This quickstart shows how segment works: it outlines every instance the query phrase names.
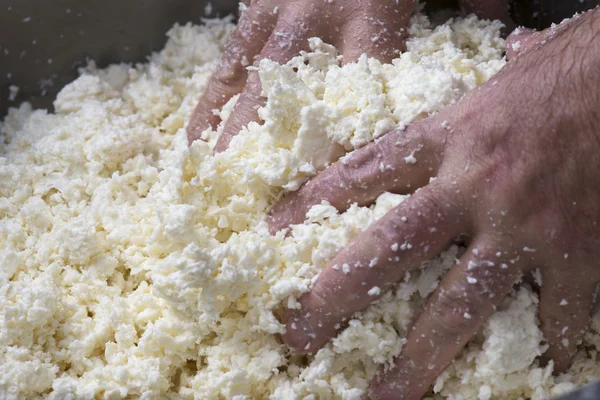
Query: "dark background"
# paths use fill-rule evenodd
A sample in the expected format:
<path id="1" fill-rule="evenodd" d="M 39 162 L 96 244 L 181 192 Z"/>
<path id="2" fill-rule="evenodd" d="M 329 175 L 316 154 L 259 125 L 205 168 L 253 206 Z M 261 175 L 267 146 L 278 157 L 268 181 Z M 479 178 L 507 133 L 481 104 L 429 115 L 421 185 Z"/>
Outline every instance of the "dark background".
<path id="1" fill-rule="evenodd" d="M 87 64 L 86 58 L 94 59 L 101 68 L 115 62 L 132 62 L 143 61 L 153 51 L 160 50 L 166 41 L 165 34 L 176 21 L 182 24 L 189 22 L 199 23 L 205 9 L 206 0 L 0 0 L 0 120 L 5 115 L 8 107 L 16 105 L 25 100 L 31 101 L 35 107 L 49 108 L 57 92 L 68 83 L 77 77 L 77 69 Z M 211 17 L 228 15 L 237 11 L 238 0 L 213 0 Z M 14 102 L 8 102 L 10 84 L 20 87 L 19 95 Z"/>
<path id="2" fill-rule="evenodd" d="M 114 62 L 133 62 L 142 61 L 153 51 L 161 49 L 166 39 L 165 32 L 176 22 L 183 24 L 189 21 L 198 23 L 203 15 L 207 0 L 0 0 L 0 119 L 4 116 L 9 106 L 14 106 L 25 100 L 31 101 L 35 107 L 50 108 L 57 91 L 77 77 L 77 68 L 85 65 L 87 58 L 95 60 L 100 68 Z M 542 28 L 571 15 L 576 11 L 584 10 L 599 4 L 599 0 L 513 0 L 513 15 L 518 24 L 538 28 Z M 212 12 L 209 17 L 224 16 L 236 12 L 238 0 L 211 0 Z M 10 84 L 18 86 L 21 90 L 13 103 L 8 100 Z"/>

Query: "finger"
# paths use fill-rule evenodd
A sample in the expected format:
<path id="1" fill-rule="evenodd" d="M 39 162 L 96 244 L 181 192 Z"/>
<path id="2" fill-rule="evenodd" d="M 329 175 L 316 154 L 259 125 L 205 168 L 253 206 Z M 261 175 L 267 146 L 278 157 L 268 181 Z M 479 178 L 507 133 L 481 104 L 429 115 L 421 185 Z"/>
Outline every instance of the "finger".
<path id="1" fill-rule="evenodd" d="M 467 13 L 474 13 L 481 19 L 485 19 L 492 20 L 497 19 L 503 22 L 506 27 L 506 33 L 511 32 L 516 26 L 510 15 L 508 0 L 460 0 L 461 8 Z"/>
<path id="2" fill-rule="evenodd" d="M 407 30 L 414 7 L 414 1 L 410 0 L 398 2 L 386 1 L 373 1 L 360 4 L 360 8 L 353 13 L 354 17 L 348 20 L 342 27 L 342 35 L 343 41 L 341 45 L 344 63 L 355 62 L 364 52 L 370 57 L 378 58 L 381 62 L 389 62 L 393 59 L 398 57 L 404 46 Z"/>
<path id="3" fill-rule="evenodd" d="M 597 283 L 587 277 L 581 277 L 576 275 L 559 273 L 552 269 L 542 273 L 542 282 L 539 312 L 541 327 L 545 339 L 549 346 L 543 357 L 544 361 L 553 360 L 555 372 L 563 372 L 569 368 L 573 357 L 590 323 L 590 315 L 593 305 L 593 301 L 596 290 Z M 576 268 L 569 268 L 568 271 L 576 271 Z"/>
<path id="4" fill-rule="evenodd" d="M 415 323 L 408 336 L 401 354 L 395 362 L 395 367 L 381 374 L 371 384 L 371 396 L 377 399 L 420 399 L 426 392 L 437 377 L 452 361 L 510 291 L 519 274 L 522 260 L 502 252 L 500 257 L 496 256 L 500 248 L 493 241 L 480 236 L 469 247 L 458 264 L 445 275 L 440 285 L 430 298 L 426 307 Z M 513 257 L 514 264 L 507 257 Z"/>
<path id="5" fill-rule="evenodd" d="M 215 152 L 221 152 L 227 149 L 233 137 L 237 135 L 242 128 L 252 121 L 258 120 L 258 108 L 265 104 L 265 98 L 261 96 L 262 88 L 259 76 L 257 71 L 252 71 L 249 75 L 245 86 L 232 114 L 228 120 L 224 130 L 219 138 L 215 148 Z M 312 31 L 308 32 L 301 26 L 296 23 L 290 23 L 283 20 L 278 22 L 269 39 L 258 58 L 261 59 L 269 59 L 280 64 L 284 64 L 303 50 L 309 50 L 308 36 L 315 35 L 319 32 Z"/>
<path id="6" fill-rule="evenodd" d="M 454 196 L 440 184 L 432 184 L 421 190 L 399 205 L 361 234 L 347 247 L 338 254 L 320 275 L 311 291 L 300 298 L 301 310 L 290 310 L 286 316 L 287 332 L 284 336 L 284 341 L 293 349 L 315 352 L 340 330 L 344 322 L 356 312 L 365 308 L 391 287 L 409 271 L 445 249 L 451 240 L 465 230 L 466 223 L 461 217 L 460 207 L 452 200 Z"/>
<path id="7" fill-rule="evenodd" d="M 307 212 L 314 204 L 319 204 L 324 200 L 342 212 L 352 204 L 364 205 L 372 203 L 379 195 L 386 191 L 397 193 L 410 193 L 427 184 L 432 176 L 436 175 L 441 162 L 442 150 L 441 136 L 434 133 L 440 130 L 435 118 L 429 118 L 413 124 L 402 131 L 396 129 L 386 134 L 377 141 L 357 150 L 333 164 L 327 169 L 321 172 L 297 191 L 290 193 L 281 201 L 272 208 L 268 217 L 268 222 L 272 233 L 291 225 L 303 222 Z"/>
<path id="8" fill-rule="evenodd" d="M 188 139 L 190 144 L 195 140 L 199 139 L 203 131 L 208 128 L 216 128 L 221 119 L 212 111 L 219 109 L 232 97 L 241 91 L 246 83 L 247 75 L 246 67 L 252 64 L 255 56 L 259 54 L 271 34 L 276 18 L 272 12 L 263 11 L 256 7 L 252 7 L 241 17 L 237 27 L 232 34 L 226 46 L 219 65 L 211 78 L 192 115 L 187 128 Z"/>

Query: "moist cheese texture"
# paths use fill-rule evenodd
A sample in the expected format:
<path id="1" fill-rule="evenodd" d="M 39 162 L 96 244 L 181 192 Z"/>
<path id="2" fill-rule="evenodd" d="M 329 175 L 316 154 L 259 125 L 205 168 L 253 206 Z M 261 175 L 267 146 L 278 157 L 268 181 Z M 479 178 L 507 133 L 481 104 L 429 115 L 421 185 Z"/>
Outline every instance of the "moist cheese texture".
<path id="1" fill-rule="evenodd" d="M 413 17 L 406 51 L 390 65 L 365 57 L 342 67 L 336 49 L 315 38 L 310 40 L 311 49 L 282 66 L 266 59 L 260 63 L 259 72 L 267 102 L 258 112 L 265 123 L 249 123 L 222 154 L 211 154 L 222 127 L 204 132 L 205 139 L 188 147 L 185 126 L 215 67 L 233 25 L 226 20 L 207 21 L 203 26 L 174 26 L 164 49 L 139 65 L 114 65 L 102 70 L 91 65 L 57 95 L 54 114 L 25 104 L 11 110 L 0 127 L 0 399 L 168 398 L 173 399 L 361 399 L 376 370 L 400 353 L 409 324 L 444 272 L 453 266 L 462 249 L 453 247 L 424 265 L 349 322 L 349 326 L 313 357 L 292 356 L 280 340 L 282 310 L 294 307 L 332 257 L 362 231 L 406 197 L 385 192 L 372 207 L 351 206 L 344 214 L 325 203 L 312 208 L 305 223 L 292 227 L 291 235 L 269 235 L 264 216 L 270 205 L 332 162 L 336 147 L 352 151 L 392 129 L 439 110 L 489 78 L 505 64 L 499 23 L 468 17 L 434 27 L 420 14 Z M 537 322 L 537 296 L 524 284 L 513 293 L 434 386 L 433 399 L 544 399 L 600 377 L 596 353 L 600 343 L 600 322 L 595 319 L 569 372 L 553 378 L 551 364 L 541 368 L 535 359 L 546 350 Z M 219 113 L 225 121 L 235 104 L 235 97 Z"/>

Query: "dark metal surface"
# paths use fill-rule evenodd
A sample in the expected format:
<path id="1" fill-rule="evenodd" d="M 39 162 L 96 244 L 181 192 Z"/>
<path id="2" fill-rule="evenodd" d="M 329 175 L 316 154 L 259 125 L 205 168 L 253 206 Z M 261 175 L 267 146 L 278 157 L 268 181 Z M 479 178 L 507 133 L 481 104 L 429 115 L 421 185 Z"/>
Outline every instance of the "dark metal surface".
<path id="1" fill-rule="evenodd" d="M 591 384 L 571 393 L 560 397 L 555 400 L 600 400 L 600 381 L 595 383 Z"/>
<path id="2" fill-rule="evenodd" d="M 153 51 L 158 50 L 165 44 L 165 33 L 174 23 L 199 22 L 204 13 L 207 0 L 0 0 L 0 119 L 4 116 L 8 107 L 29 99 L 37 107 L 49 108 L 57 91 L 78 76 L 77 68 L 86 64 L 86 57 L 95 60 L 100 67 L 115 62 L 132 62 L 141 61 Z M 223 16 L 236 12 L 239 0 L 212 0 L 212 16 Z M 13 103 L 8 100 L 10 84 L 18 86 L 21 90 Z"/>

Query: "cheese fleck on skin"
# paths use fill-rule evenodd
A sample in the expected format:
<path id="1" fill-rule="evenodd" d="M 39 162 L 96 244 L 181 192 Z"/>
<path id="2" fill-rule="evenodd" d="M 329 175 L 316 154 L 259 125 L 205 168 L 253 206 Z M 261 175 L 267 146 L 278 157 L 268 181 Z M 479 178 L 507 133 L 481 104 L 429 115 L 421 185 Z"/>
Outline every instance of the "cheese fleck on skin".
<path id="1" fill-rule="evenodd" d="M 417 160 L 414 155 L 414 152 L 411 152 L 410 156 L 404 157 L 404 161 L 408 164 L 416 164 Z"/>

